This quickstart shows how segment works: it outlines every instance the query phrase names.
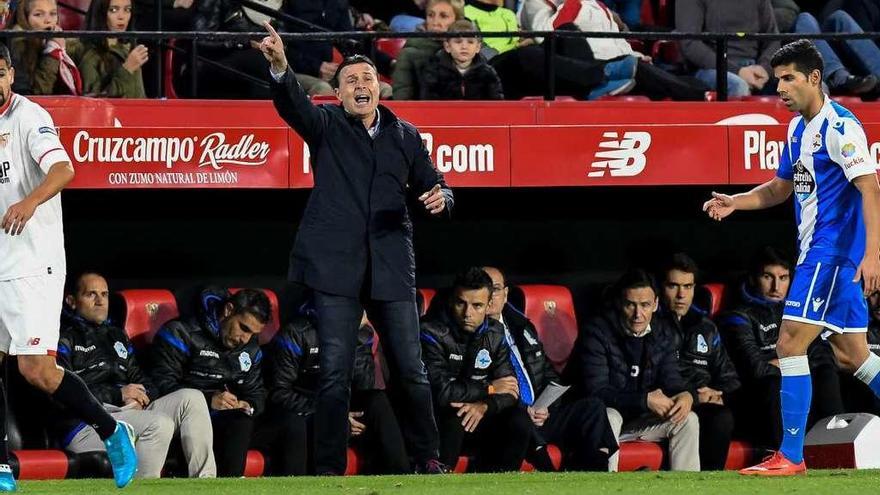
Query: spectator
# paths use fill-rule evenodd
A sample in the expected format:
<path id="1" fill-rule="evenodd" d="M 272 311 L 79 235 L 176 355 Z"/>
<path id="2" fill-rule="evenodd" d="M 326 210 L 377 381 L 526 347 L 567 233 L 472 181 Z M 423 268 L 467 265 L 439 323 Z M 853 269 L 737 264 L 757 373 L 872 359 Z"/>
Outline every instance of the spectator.
<path id="1" fill-rule="evenodd" d="M 443 44 L 443 50 L 437 52 L 425 66 L 423 79 L 421 83 L 420 100 L 499 100 L 503 99 L 501 82 L 497 74 L 480 52 L 482 45 L 480 38 L 472 37 L 447 38 Z M 450 30 L 464 32 L 477 30 L 474 24 L 467 20 L 459 20 L 452 24 Z"/>
<path id="2" fill-rule="evenodd" d="M 149 60 L 147 46 L 122 38 L 88 39 L 84 44 L 85 48 L 80 64 L 84 92 L 89 95 L 107 97 L 144 98 L 145 92 L 141 67 Z M 87 19 L 87 29 L 94 31 L 106 31 L 123 32 L 133 30 L 132 0 L 95 0 L 90 3 Z"/>
<path id="3" fill-rule="evenodd" d="M 59 37 L 50 39 L 28 38 L 14 38 L 10 46 L 13 59 L 13 66 L 17 69 L 12 90 L 20 94 L 49 95 L 54 94 L 83 95 L 82 77 L 76 63 L 82 52 L 82 45 L 78 40 Z M 61 31 L 58 21 L 58 8 L 55 0 L 20 0 L 16 12 L 16 23 L 11 31 Z"/>
<path id="4" fill-rule="evenodd" d="M 464 12 L 466 17 L 474 23 L 483 32 L 515 32 L 519 30 L 516 14 L 512 11 L 503 7 L 503 0 L 465 0 Z M 492 53 L 486 54 L 487 58 L 491 58 L 493 54 L 501 54 L 520 46 L 519 37 L 513 36 L 509 38 L 499 37 L 488 37 L 485 42 L 486 46 L 491 49 Z"/>
<path id="5" fill-rule="evenodd" d="M 677 31 L 690 33 L 715 32 L 777 33 L 778 31 L 770 0 L 677 0 L 675 8 L 675 26 Z M 770 58 L 780 46 L 779 41 L 739 40 L 729 40 L 728 45 L 727 70 L 728 96 L 739 97 L 755 93 L 775 94 L 776 86 L 771 80 Z M 711 88 L 716 89 L 716 56 L 714 43 L 702 40 L 681 40 L 682 53 L 688 65 L 696 71 L 695 76 Z"/>
<path id="6" fill-rule="evenodd" d="M 482 269 L 474 267 L 456 276 L 450 298 L 446 301 L 436 300 L 437 307 L 421 322 L 421 336 L 424 360 L 433 392 L 440 439 L 440 460 L 452 467 L 463 450 L 476 451 L 475 467 L 477 471 L 518 471 L 531 439 L 532 423 L 525 409 L 518 407 L 519 390 L 510 361 L 503 326 L 497 321 L 486 318 L 492 291 L 492 280 Z"/>
<path id="7" fill-rule="evenodd" d="M 273 473 L 279 475 L 302 475 L 308 471 L 306 453 L 310 451 L 308 439 L 313 433 L 314 398 L 317 390 L 320 366 L 316 316 L 308 303 L 301 308 L 301 314 L 284 326 L 267 347 L 267 357 L 264 376 L 268 390 L 267 414 L 261 420 L 255 436 L 268 439 L 282 437 L 275 452 L 268 453 L 274 467 Z M 368 464 L 367 471 L 376 474 L 402 474 L 411 472 L 402 434 L 398 422 L 382 384 L 377 381 L 377 375 L 384 379 L 384 371 L 376 369 L 372 348 L 376 334 L 364 315 L 359 331 L 352 385 L 351 411 L 349 412 L 350 436 L 356 447 L 366 454 L 362 456 Z"/>
<path id="8" fill-rule="evenodd" d="M 859 40 L 847 40 L 837 44 L 867 75 L 862 77 L 851 74 L 838 55 L 837 51 L 825 40 L 812 40 L 822 56 L 825 66 L 823 78 L 831 93 L 856 94 L 864 94 L 873 91 L 879 82 L 880 68 L 880 48 L 869 38 Z M 815 34 L 824 32 L 837 33 L 862 33 L 861 28 L 851 16 L 842 10 L 836 10 L 829 15 L 821 25 L 815 17 L 807 12 L 798 15 L 795 25 L 795 32 L 801 34 Z"/>
<path id="9" fill-rule="evenodd" d="M 294 73 L 298 75 L 306 75 L 312 78 L 306 80 L 307 84 L 303 84 L 303 80 L 298 77 L 305 91 L 310 94 L 333 94 L 329 84 L 335 74 L 339 64 L 333 62 L 333 52 L 334 44 L 330 41 L 293 41 L 289 43 L 288 52 L 291 56 L 290 61 Z M 285 12 L 305 22 L 287 23 L 286 30 L 292 32 L 312 32 L 322 29 L 332 32 L 354 31 L 354 27 L 349 16 L 347 0 L 297 0 L 285 2 L 283 8 Z"/>
<path id="10" fill-rule="evenodd" d="M 195 13 L 194 5 L 198 3 L 193 0 L 161 0 L 162 8 L 161 12 L 162 20 L 162 29 L 168 31 L 188 31 L 193 29 L 193 20 Z M 134 0 L 134 10 L 138 12 L 138 29 L 150 31 L 155 31 L 158 27 L 156 21 L 156 0 Z"/>
<path id="11" fill-rule="evenodd" d="M 409 100 L 418 98 L 421 79 L 425 65 L 435 53 L 443 48 L 443 41 L 439 39 L 425 38 L 411 38 L 407 40 L 397 59 L 392 76 L 393 97 L 397 100 Z M 429 0 L 427 4 L 426 16 L 424 22 L 424 29 L 429 32 L 447 32 L 454 22 L 464 17 L 463 8 L 455 5 L 457 0 Z"/>
<path id="12" fill-rule="evenodd" d="M 863 383 L 854 377 L 852 373 L 842 372 L 839 374 L 841 382 L 841 391 L 846 411 L 851 413 L 860 412 L 866 412 L 876 415 L 880 415 L 880 399 L 869 390 L 865 390 Z M 880 292 L 875 292 L 867 298 L 869 310 L 870 319 L 866 335 L 869 350 L 875 354 L 880 355 Z"/>
<path id="13" fill-rule="evenodd" d="M 615 285 L 613 307 L 601 315 L 587 321 L 578 337 L 569 366 L 571 375 L 588 395 L 600 398 L 607 408 L 611 425 L 619 440 L 634 439 L 649 441 L 669 440 L 669 467 L 675 471 L 700 471 L 699 442 L 699 419 L 692 410 L 694 399 L 680 373 L 670 329 L 664 319 L 652 316 L 658 307 L 658 299 L 652 278 L 642 270 L 630 270 Z M 617 471 L 617 455 L 611 458 L 611 470 Z"/>
<path id="14" fill-rule="evenodd" d="M 214 452 L 219 476 L 239 477 L 243 475 L 246 453 L 251 440 L 255 417 L 264 410 L 265 391 L 260 373 L 262 354 L 255 336 L 260 333 L 270 317 L 269 300 L 261 290 L 244 289 L 231 296 L 226 290 L 207 289 L 201 293 L 201 304 L 196 317 L 172 320 L 164 325 L 153 340 L 153 380 L 161 394 L 169 394 L 185 388 L 193 388 L 202 392 L 211 412 Z"/>
<path id="15" fill-rule="evenodd" d="M 627 27 L 634 28 L 641 25 L 641 20 L 642 0 L 604 0 L 602 3 L 618 14 Z"/>
<path id="16" fill-rule="evenodd" d="M 135 355 L 135 351 L 124 330 L 113 325 L 108 318 L 109 289 L 106 280 L 97 273 L 85 272 L 74 279 L 65 297 L 66 308 L 62 316 L 62 324 L 58 347 L 58 361 L 61 366 L 77 374 L 84 381 L 95 396 L 104 403 L 113 417 L 132 425 L 137 436 L 136 448 L 138 455 L 138 476 L 144 478 L 159 478 L 165 462 L 169 444 L 177 431 L 190 477 L 216 477 L 216 469 L 212 446 L 212 430 L 207 405 L 201 392 L 190 388 L 183 388 L 162 396 L 149 378 L 143 373 Z M 94 429 L 62 411 L 53 423 L 53 427 L 66 450 L 75 453 L 104 450 L 104 444 Z"/>
<path id="17" fill-rule="evenodd" d="M 751 263 L 747 281 L 742 284 L 737 302 L 718 319 L 724 342 L 742 383 L 742 388 L 733 404 L 738 433 L 758 446 L 774 449 L 781 443 L 780 382 L 781 377 L 776 350 L 783 310 L 791 279 L 791 263 L 776 250 L 768 247 L 761 250 Z M 832 350 L 826 341 L 817 338 L 808 350 L 814 394 L 808 427 L 823 417 L 842 412 L 842 402 L 836 366 Z"/>
<path id="18" fill-rule="evenodd" d="M 800 8 L 795 0 L 771 0 L 772 8 L 773 6 L 774 17 L 776 21 L 778 30 L 783 33 L 792 32 L 794 28 L 795 21 L 800 13 Z"/>
<path id="19" fill-rule="evenodd" d="M 535 445 L 531 446 L 527 457 L 537 469 L 553 470 L 545 449 L 549 442 L 561 447 L 564 459 L 563 465 L 566 469 L 608 471 L 608 458 L 618 450 L 616 435 L 612 430 L 603 403 L 595 398 L 585 398 L 570 394 L 559 399 L 548 408 L 534 409 L 534 403 L 551 384 L 561 384 L 561 380 L 547 357 L 535 327 L 529 319 L 507 302 L 508 290 L 504 275 L 497 268 L 485 267 L 484 271 L 491 277 L 493 285 L 492 296 L 488 311 L 489 317 L 500 322 L 504 329 L 510 352 L 510 360 L 517 378 L 521 404 L 526 407 L 535 429 Z"/>
<path id="20" fill-rule="evenodd" d="M 426 10 L 430 5 L 432 1 L 418 0 L 351 0 L 350 5 L 361 12 L 370 14 L 374 19 L 384 21 L 390 26 L 391 30 L 399 32 L 410 32 L 418 30 L 424 22 Z"/>
<path id="21" fill-rule="evenodd" d="M 842 9 L 858 22 L 862 30 L 868 32 L 874 32 L 880 30 L 880 3 L 875 0 L 843 0 Z"/>
<path id="22" fill-rule="evenodd" d="M 700 430 L 700 468 L 705 471 L 724 469 L 734 426 L 734 416 L 728 404 L 728 397 L 741 386 L 736 371 L 725 350 L 717 326 L 694 303 L 694 299 L 698 269 L 696 263 L 686 254 L 680 253 L 673 256 L 662 270 L 661 308 L 666 317 L 670 320 L 681 373 L 690 392 L 695 399 L 694 411 L 699 418 Z"/>

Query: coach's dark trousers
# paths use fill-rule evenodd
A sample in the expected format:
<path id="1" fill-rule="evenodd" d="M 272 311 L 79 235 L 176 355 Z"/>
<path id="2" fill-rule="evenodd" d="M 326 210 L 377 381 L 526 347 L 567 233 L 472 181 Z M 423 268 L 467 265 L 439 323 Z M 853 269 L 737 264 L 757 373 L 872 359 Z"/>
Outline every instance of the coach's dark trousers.
<path id="1" fill-rule="evenodd" d="M 418 314 L 415 297 L 407 301 L 361 301 L 357 298 L 334 295 L 315 291 L 315 304 L 317 312 L 321 370 L 316 401 L 315 424 L 315 467 L 317 475 L 345 473 L 346 464 L 346 450 L 349 432 L 348 416 L 350 393 L 358 331 L 364 308 L 375 329 L 386 354 L 394 385 L 399 388 L 402 407 L 399 417 L 409 453 L 418 464 L 438 457 L 438 435 L 433 413 L 431 389 L 421 355 Z"/>

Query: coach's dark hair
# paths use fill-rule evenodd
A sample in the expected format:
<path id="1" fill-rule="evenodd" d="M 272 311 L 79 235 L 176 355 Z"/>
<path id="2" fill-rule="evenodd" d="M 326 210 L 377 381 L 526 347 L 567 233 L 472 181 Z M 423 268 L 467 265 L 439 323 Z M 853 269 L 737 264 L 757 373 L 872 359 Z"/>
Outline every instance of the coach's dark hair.
<path id="1" fill-rule="evenodd" d="M 784 65 L 794 64 L 796 70 L 808 76 L 815 70 L 820 71 L 820 80 L 824 73 L 824 63 L 820 53 L 812 41 L 805 39 L 801 39 L 785 45 L 775 52 L 771 59 L 770 63 L 773 68 Z"/>
<path id="2" fill-rule="evenodd" d="M 82 290 L 83 280 L 86 276 L 92 275 L 99 276 L 106 279 L 103 274 L 96 270 L 87 269 L 78 271 L 67 277 L 65 282 L 64 295 L 66 296 L 70 295 L 75 296 Z M 0 56 L 2 56 L 2 48 L 0 48 Z"/>
<path id="3" fill-rule="evenodd" d="M 493 291 L 493 283 L 491 277 L 480 267 L 470 267 L 456 275 L 453 284 L 453 289 L 473 290 L 477 290 L 485 288 L 489 291 L 490 295 Z"/>
<path id="4" fill-rule="evenodd" d="M 242 289 L 229 297 L 227 301 L 233 305 L 232 316 L 247 313 L 253 316 L 261 323 L 265 324 L 269 322 L 271 317 L 271 311 L 269 299 L 263 291 L 255 289 Z"/>
<path id="5" fill-rule="evenodd" d="M 339 78 L 343 69 L 348 66 L 361 63 L 365 63 L 372 67 L 378 76 L 378 70 L 374 62 L 369 57 L 359 54 L 346 57 L 339 65 L 331 81 L 332 88 L 339 88 Z"/>
<path id="6" fill-rule="evenodd" d="M 697 263 L 687 254 L 680 252 L 674 254 L 661 265 L 658 275 L 658 279 L 662 281 L 666 279 L 670 271 L 677 270 L 686 273 L 693 273 L 696 279 L 699 272 Z"/>
<path id="7" fill-rule="evenodd" d="M 10 52 L 8 48 L 4 43 L 0 42 L 0 59 L 6 61 L 7 67 L 12 67 L 12 61 Z"/>
<path id="8" fill-rule="evenodd" d="M 752 258 L 749 268 L 749 274 L 753 279 L 753 284 L 763 273 L 764 268 L 768 266 L 782 266 L 791 272 L 792 264 L 789 258 L 779 250 L 771 246 L 767 246 L 760 249 Z"/>
<path id="9" fill-rule="evenodd" d="M 615 292 L 617 303 L 620 304 L 623 302 L 624 295 L 627 290 L 643 288 L 650 288 L 656 294 L 658 293 L 654 279 L 645 269 L 636 268 L 629 270 L 619 278 L 615 285 Z"/>

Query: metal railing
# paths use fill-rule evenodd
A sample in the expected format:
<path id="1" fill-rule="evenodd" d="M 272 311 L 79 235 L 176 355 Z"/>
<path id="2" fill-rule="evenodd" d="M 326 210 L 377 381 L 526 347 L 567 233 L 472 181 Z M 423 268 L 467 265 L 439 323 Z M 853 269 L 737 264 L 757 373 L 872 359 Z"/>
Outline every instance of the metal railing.
<path id="1" fill-rule="evenodd" d="M 728 99 L 727 76 L 728 45 L 732 41 L 742 40 L 779 41 L 783 42 L 804 38 L 818 40 L 880 39 L 880 32 L 800 34 L 796 33 L 690 33 L 668 32 L 587 32 L 566 30 L 550 31 L 480 32 L 382 32 L 368 31 L 330 32 L 319 26 L 248 0 L 236 0 L 247 7 L 286 22 L 297 23 L 316 32 L 278 33 L 286 41 L 328 41 L 338 44 L 352 40 L 360 42 L 396 38 L 400 39 L 421 38 L 443 39 L 456 37 L 509 38 L 543 38 L 545 70 L 547 83 L 542 93 L 546 100 L 554 100 L 556 96 L 556 85 L 554 57 L 558 38 L 613 38 L 629 40 L 654 41 L 665 40 L 669 41 L 698 40 L 713 43 L 716 55 L 716 85 L 717 99 L 724 102 Z M 245 42 L 262 39 L 266 32 L 217 32 L 161 31 L 161 15 L 157 15 L 158 31 L 131 31 L 124 34 L 126 38 L 155 41 L 164 48 L 182 52 L 186 50 L 161 43 L 171 39 L 182 40 L 216 40 Z M 241 78 L 251 82 L 265 84 L 265 76 L 247 74 L 198 54 L 197 42 L 190 54 L 193 64 L 191 77 L 193 86 L 198 86 L 196 61 L 221 68 Z M 65 31 L 63 37 L 87 39 L 120 37 L 120 33 L 105 31 Z M 28 37 L 45 38 L 57 37 L 58 33 L 42 31 L 17 31 L 0 34 L 8 38 Z M 164 66 L 161 62 L 161 57 L 157 57 L 160 62 L 155 81 L 157 93 L 161 96 Z M 161 13 L 161 2 L 157 0 L 157 5 Z"/>

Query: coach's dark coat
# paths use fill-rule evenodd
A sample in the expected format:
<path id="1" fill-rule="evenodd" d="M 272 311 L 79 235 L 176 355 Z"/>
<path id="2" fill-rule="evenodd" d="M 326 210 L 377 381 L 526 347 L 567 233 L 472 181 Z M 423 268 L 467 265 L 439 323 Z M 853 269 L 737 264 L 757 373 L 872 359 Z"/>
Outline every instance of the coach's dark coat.
<path id="1" fill-rule="evenodd" d="M 315 186 L 308 201 L 291 255 L 289 278 L 320 291 L 350 297 L 359 297 L 365 278 L 370 282 L 369 295 L 374 299 L 391 301 L 412 300 L 415 292 L 415 261 L 412 238 L 412 225 L 407 203 L 440 183 L 446 198 L 445 216 L 450 216 L 454 196 L 441 175 L 434 167 L 417 129 L 411 124 L 398 118 L 388 109 L 380 105 L 380 129 L 372 139 L 361 121 L 349 116 L 340 105 L 312 105 L 290 69 L 281 83 L 272 83 L 274 104 L 280 115 L 309 145 Z"/>

